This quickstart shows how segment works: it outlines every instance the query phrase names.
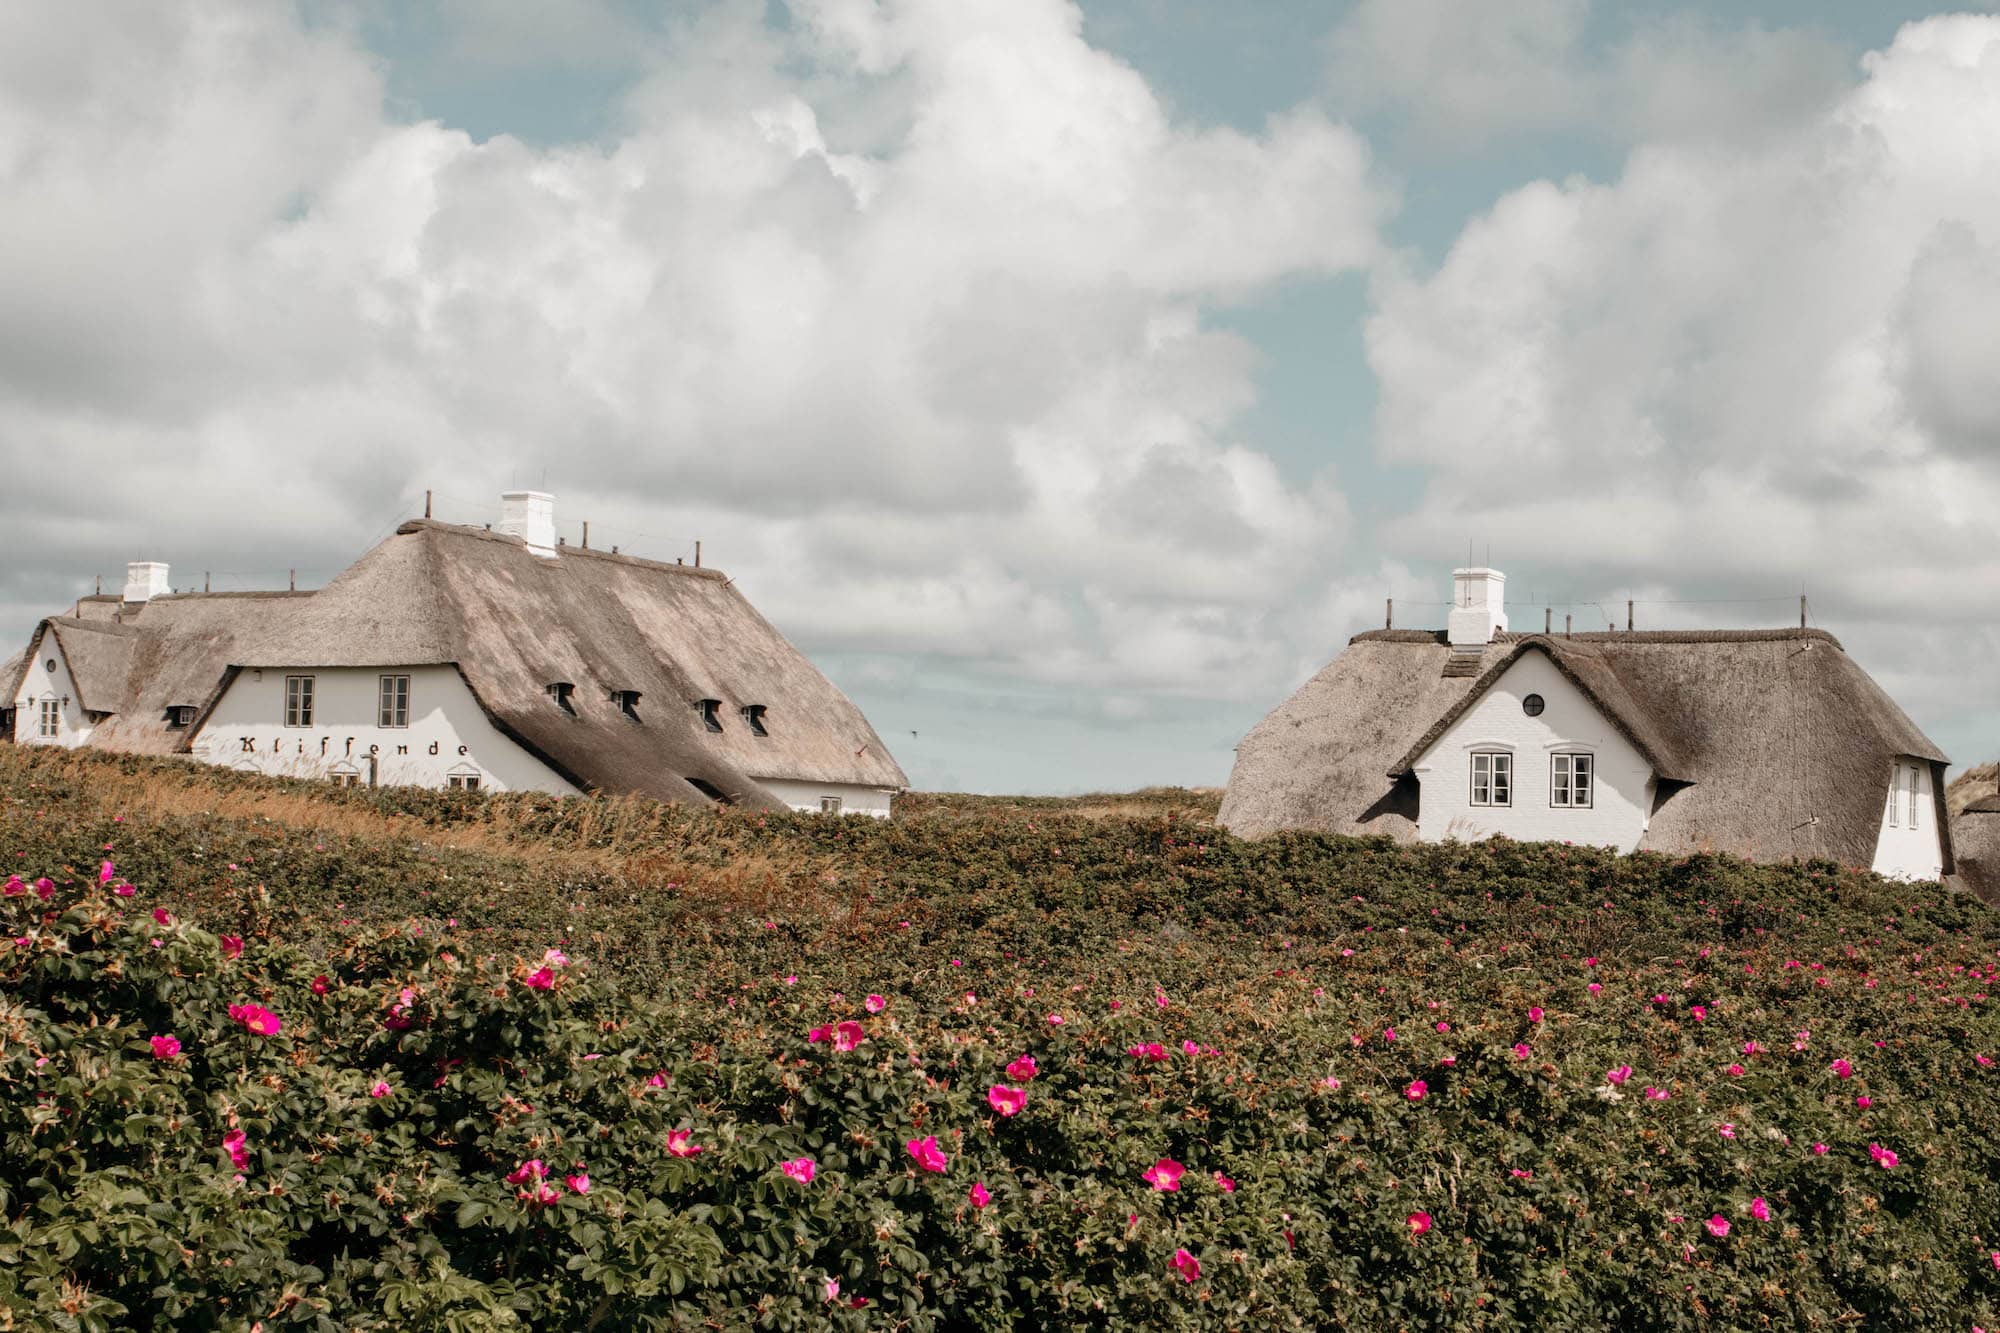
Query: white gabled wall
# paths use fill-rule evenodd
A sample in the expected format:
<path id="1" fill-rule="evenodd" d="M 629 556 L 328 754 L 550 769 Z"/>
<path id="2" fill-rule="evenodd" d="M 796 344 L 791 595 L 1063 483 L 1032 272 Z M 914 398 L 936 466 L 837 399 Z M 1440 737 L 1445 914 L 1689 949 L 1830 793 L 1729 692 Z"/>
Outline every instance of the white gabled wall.
<path id="1" fill-rule="evenodd" d="M 820 813 L 824 796 L 841 799 L 841 814 L 864 814 L 879 818 L 890 817 L 892 790 L 853 784 L 829 783 L 759 777 L 757 782 L 794 810 Z"/>
<path id="2" fill-rule="evenodd" d="M 54 634 L 45 633 L 36 649 L 15 698 L 15 740 L 20 743 L 77 748 L 88 742 L 93 726 L 83 707 L 73 678 Z M 47 700 L 57 701 L 61 711 L 57 737 L 51 738 L 40 735 L 42 703 Z"/>
<path id="3" fill-rule="evenodd" d="M 337 771 L 356 771 L 366 783 L 371 749 L 377 758 L 377 780 L 382 784 L 444 788 L 453 772 L 477 772 L 484 790 L 538 790 L 573 795 L 578 789 L 494 727 L 458 672 L 447 665 L 386 670 L 377 668 L 271 668 L 239 671 L 191 741 L 192 754 L 207 762 L 279 776 L 325 778 Z M 411 676 L 408 727 L 378 727 L 379 678 L 386 673 Z M 308 675 L 316 678 L 313 726 L 284 726 L 287 675 Z"/>
<path id="4" fill-rule="evenodd" d="M 1497 834 L 1524 841 L 1561 841 L 1609 846 L 1629 854 L 1647 829 L 1654 787 L 1651 765 L 1541 651 L 1525 652 L 1413 765 L 1420 783 L 1419 835 L 1424 841 L 1474 840 Z M 1595 795 L 1590 808 L 1564 808 L 1551 806 L 1551 757 L 1558 752 L 1588 752 L 1594 759 Z M 1471 805 L 1471 756 L 1476 750 L 1503 750 L 1513 755 L 1514 789 L 1510 807 Z M 1536 718 L 1526 715 L 1522 701 L 1530 694 L 1542 695 L 1545 710 Z"/>
<path id="5" fill-rule="evenodd" d="M 1872 868 L 1881 875 L 1904 880 L 1938 880 L 1943 870 L 1942 840 L 1937 822 L 1930 763 L 1907 756 L 1899 756 L 1895 763 Z"/>

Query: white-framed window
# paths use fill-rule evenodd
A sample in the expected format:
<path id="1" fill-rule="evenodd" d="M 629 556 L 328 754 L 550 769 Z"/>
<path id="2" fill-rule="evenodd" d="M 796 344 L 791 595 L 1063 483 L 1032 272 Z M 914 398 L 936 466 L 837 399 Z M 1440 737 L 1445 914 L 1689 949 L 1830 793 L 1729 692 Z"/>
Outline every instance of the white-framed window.
<path id="1" fill-rule="evenodd" d="M 384 674 L 379 677 L 378 726 L 385 728 L 407 728 L 409 724 L 410 676 L 405 674 Z"/>
<path id="2" fill-rule="evenodd" d="M 1477 806 L 1510 806 L 1511 802 L 1512 755 L 1506 752 L 1482 752 L 1471 755 L 1471 804 Z"/>
<path id="3" fill-rule="evenodd" d="M 1918 826 L 1919 768 L 1914 764 L 1907 767 L 1907 797 L 1908 827 L 1914 831 Z"/>
<path id="4" fill-rule="evenodd" d="M 724 729 L 719 714 L 721 701 L 717 699 L 701 699 L 694 702 L 694 707 L 707 731 L 719 733 Z"/>
<path id="5" fill-rule="evenodd" d="M 313 715 L 315 688 L 315 677 L 310 675 L 288 675 L 285 679 L 285 716 L 284 725 L 290 727 L 309 727 L 313 725 Z"/>
<path id="6" fill-rule="evenodd" d="M 359 774 L 355 772 L 346 772 L 336 771 L 329 775 L 332 785 L 338 788 L 354 788 L 359 786 L 360 782 Z"/>
<path id="7" fill-rule="evenodd" d="M 40 701 L 38 733 L 40 738 L 52 739 L 59 736 L 61 720 L 61 704 L 59 700 L 48 699 Z"/>
<path id="8" fill-rule="evenodd" d="M 749 704 L 741 707 L 740 713 L 754 736 L 766 738 L 769 734 L 765 721 L 768 706 L 761 704 Z"/>
<path id="9" fill-rule="evenodd" d="M 165 718 L 168 728 L 183 729 L 192 725 L 198 709 L 192 705 L 174 705 L 167 708 Z"/>
<path id="10" fill-rule="evenodd" d="M 447 776 L 448 788 L 462 790 L 479 790 L 481 786 L 481 776 L 476 773 L 452 773 Z"/>
<path id="11" fill-rule="evenodd" d="M 1892 777 L 1887 799 L 1886 823 L 1888 827 L 1897 827 L 1899 823 L 1900 791 L 1902 765 L 1897 765 L 1892 771 Z"/>
<path id="12" fill-rule="evenodd" d="M 822 796 L 820 800 L 820 813 L 825 814 L 839 814 L 842 810 L 842 798 L 838 796 Z"/>
<path id="13" fill-rule="evenodd" d="M 1551 756 L 1550 805 L 1557 808 L 1589 808 L 1593 805 L 1594 793 L 1593 755 L 1585 753 L 1558 753 Z"/>

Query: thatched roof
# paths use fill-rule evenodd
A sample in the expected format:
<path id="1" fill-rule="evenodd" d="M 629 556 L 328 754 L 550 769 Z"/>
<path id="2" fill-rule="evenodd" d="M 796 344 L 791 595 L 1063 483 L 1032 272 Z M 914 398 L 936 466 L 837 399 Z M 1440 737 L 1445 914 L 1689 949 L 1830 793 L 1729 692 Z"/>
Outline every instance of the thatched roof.
<path id="1" fill-rule="evenodd" d="M 577 786 L 705 804 L 698 782 L 754 807 L 783 808 L 757 779 L 779 778 L 900 788 L 908 781 L 859 710 L 746 601 L 722 572 L 567 547 L 554 560 L 532 554 L 519 537 L 418 519 L 405 524 L 320 591 L 298 593 L 165 595 L 122 611 L 117 621 L 53 618 L 37 632 L 57 635 L 91 710 L 111 713 L 92 736 L 107 748 L 161 752 L 187 748 L 188 731 L 167 728 L 170 705 L 211 707 L 231 671 L 247 668 L 454 665 L 494 725 Z M 720 699 L 721 733 L 709 732 L 694 707 L 702 699 Z M 767 736 L 756 737 L 738 710 L 764 704 Z M 546 693 L 555 681 L 573 684 L 573 716 Z M 611 691 L 638 691 L 638 722 L 624 714 Z"/>
<path id="2" fill-rule="evenodd" d="M 1440 631 L 1378 631 L 1357 635 L 1342 654 L 1254 728 L 1241 745 L 1218 821 L 1245 836 L 1302 828 L 1415 839 L 1419 792 L 1409 766 L 1520 654 L 1540 651 L 1587 695 L 1652 764 L 1663 789 L 1641 847 L 1675 851 L 1713 849 L 1765 860 L 1821 855 L 1862 866 L 1873 860 L 1887 784 L 1898 755 L 1929 761 L 1939 790 L 1945 757 L 1830 635 L 1816 629 L 1760 631 L 1640 632 L 1557 635 L 1503 633 L 1484 648 L 1476 677 L 1444 675 L 1451 648 Z"/>
<path id="3" fill-rule="evenodd" d="M 1955 884 L 1990 903 L 2000 904 L 2000 784 L 2000 766 L 1990 763 L 1971 766 L 1952 781 L 1946 795 L 1953 814 L 1950 826 L 1956 865 Z"/>

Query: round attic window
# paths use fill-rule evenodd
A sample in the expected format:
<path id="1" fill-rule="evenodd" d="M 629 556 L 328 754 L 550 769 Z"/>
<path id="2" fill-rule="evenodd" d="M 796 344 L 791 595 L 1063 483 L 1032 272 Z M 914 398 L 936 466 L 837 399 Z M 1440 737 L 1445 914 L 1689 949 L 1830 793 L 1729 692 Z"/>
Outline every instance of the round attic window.
<path id="1" fill-rule="evenodd" d="M 57 668 L 56 660 L 52 658 L 45 661 L 45 670 L 49 673 L 53 674 Z"/>
<path id="2" fill-rule="evenodd" d="M 1543 714 L 1545 702 L 1540 694 L 1531 693 L 1524 698 L 1522 702 L 1524 713 L 1532 718 Z"/>

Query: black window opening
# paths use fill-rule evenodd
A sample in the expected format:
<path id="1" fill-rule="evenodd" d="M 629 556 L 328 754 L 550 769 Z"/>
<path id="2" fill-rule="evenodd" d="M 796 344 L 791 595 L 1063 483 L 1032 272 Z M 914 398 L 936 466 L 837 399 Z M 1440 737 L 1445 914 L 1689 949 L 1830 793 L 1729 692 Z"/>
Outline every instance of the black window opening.
<path id="1" fill-rule="evenodd" d="M 760 704 L 744 705 L 740 711 L 752 734 L 759 737 L 764 737 L 770 735 L 764 720 L 768 706 Z"/>
<path id="2" fill-rule="evenodd" d="M 1544 712 L 1545 702 L 1542 696 L 1536 693 L 1529 693 L 1522 701 L 1523 712 L 1530 717 L 1538 717 Z"/>
<path id="3" fill-rule="evenodd" d="M 554 703 L 566 713 L 572 716 L 577 715 L 573 700 L 574 686 L 571 682 L 559 682 L 550 683 L 546 688 L 547 693 Z"/>
<path id="4" fill-rule="evenodd" d="M 622 689 L 611 691 L 611 698 L 617 705 L 623 714 L 634 721 L 640 720 L 638 709 L 641 692 L 634 690 Z"/>
<path id="5" fill-rule="evenodd" d="M 197 711 L 195 707 L 190 705 L 174 705 L 167 708 L 165 712 L 165 722 L 170 729 L 184 729 L 192 725 Z"/>
<path id="6" fill-rule="evenodd" d="M 725 792 L 715 785 L 700 777 L 688 777 L 684 780 L 692 787 L 718 805 L 730 805 L 734 802 Z"/>
<path id="7" fill-rule="evenodd" d="M 724 730 L 719 714 L 721 701 L 717 699 L 703 699 L 696 702 L 695 707 L 706 729 L 717 734 Z"/>

